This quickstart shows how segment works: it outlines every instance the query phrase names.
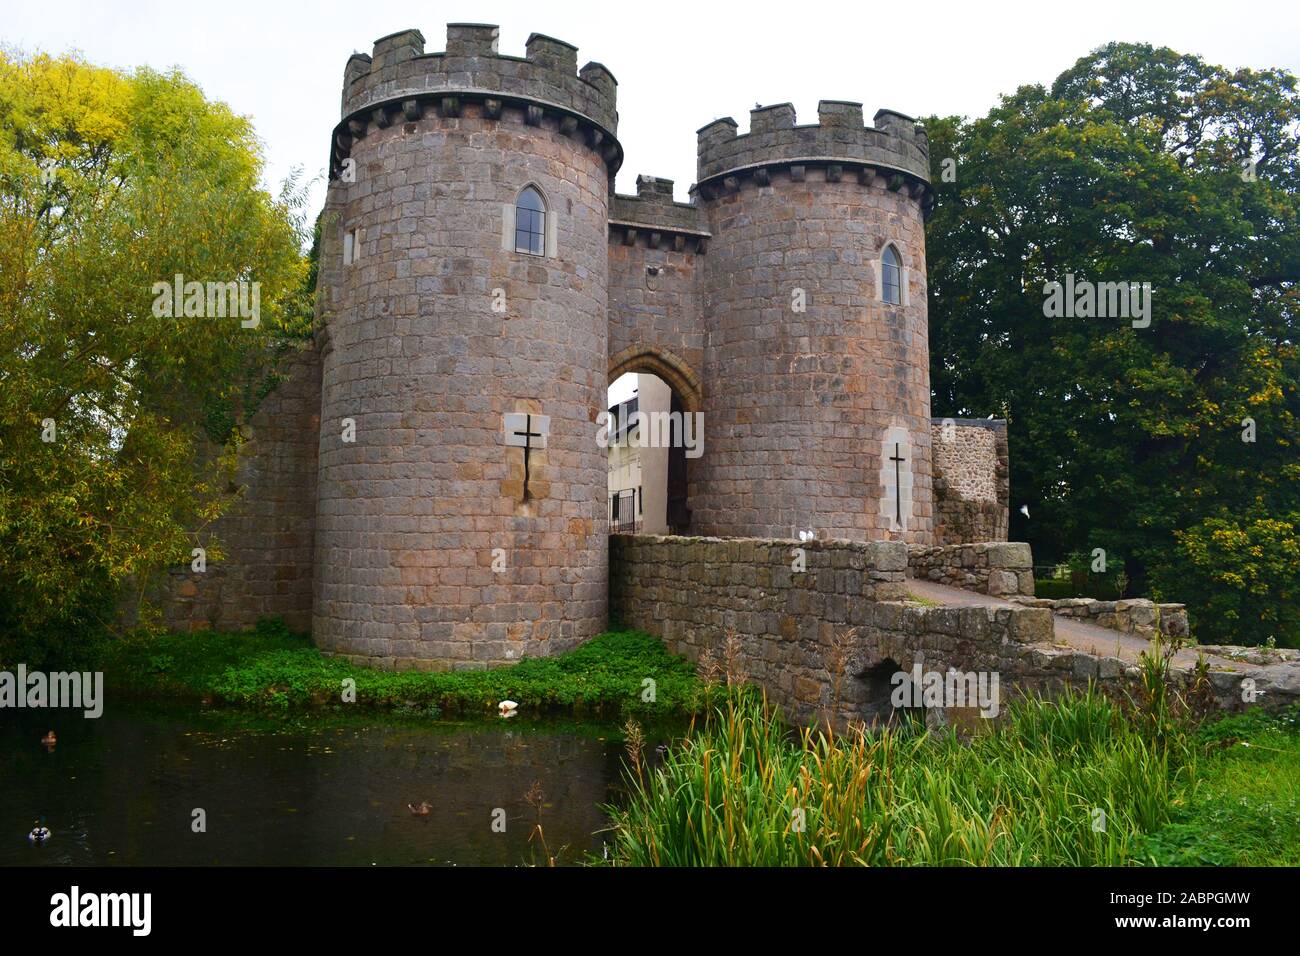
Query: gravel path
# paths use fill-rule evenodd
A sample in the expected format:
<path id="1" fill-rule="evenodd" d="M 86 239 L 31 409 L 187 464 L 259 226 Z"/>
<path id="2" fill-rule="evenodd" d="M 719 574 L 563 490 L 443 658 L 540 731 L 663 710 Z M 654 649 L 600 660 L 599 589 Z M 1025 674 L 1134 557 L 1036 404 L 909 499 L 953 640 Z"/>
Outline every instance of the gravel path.
<path id="1" fill-rule="evenodd" d="M 1149 641 L 1141 637 L 1121 633 L 1086 622 L 1057 616 L 1054 620 L 1054 630 L 1058 642 L 1079 650 L 1102 656 L 1118 657 L 1126 661 L 1136 662 L 1141 652 L 1147 649 Z M 915 596 L 950 606 L 988 606 L 1013 608 L 1022 606 L 1007 600 L 918 579 L 907 579 L 908 590 Z M 1175 657 L 1176 663 L 1194 665 L 1198 657 L 1195 649 L 1181 650 Z M 1215 656 L 1207 656 L 1211 664 L 1232 665 L 1228 659 Z"/>

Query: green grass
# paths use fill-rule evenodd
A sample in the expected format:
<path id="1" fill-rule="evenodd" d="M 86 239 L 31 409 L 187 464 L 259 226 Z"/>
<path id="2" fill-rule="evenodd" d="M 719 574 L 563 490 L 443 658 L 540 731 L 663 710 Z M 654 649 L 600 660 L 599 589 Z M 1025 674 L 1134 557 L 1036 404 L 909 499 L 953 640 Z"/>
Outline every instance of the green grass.
<path id="1" fill-rule="evenodd" d="M 970 739 L 901 729 L 831 735 L 807 730 L 793 739 L 775 714 L 752 695 L 733 695 L 656 768 L 636 773 L 628 806 L 608 809 L 614 819 L 613 861 L 621 865 L 746 866 L 837 865 L 1117 865 L 1132 861 L 1137 838 L 1166 824 L 1194 773 L 1191 748 L 1178 744 L 1148 742 L 1117 705 L 1097 693 L 1065 695 L 1057 704 L 1033 698 L 1012 703 L 1005 722 Z"/>
<path id="2" fill-rule="evenodd" d="M 341 707 L 345 679 L 356 681 L 356 707 L 428 714 L 493 714 L 499 701 L 508 697 L 520 703 L 522 713 L 567 713 L 612 717 L 627 713 L 654 717 L 693 712 L 701 689 L 691 664 L 668 653 L 660 640 L 639 632 L 619 631 L 602 634 L 575 650 L 549 658 L 526 659 L 510 667 L 470 672 L 387 672 L 323 656 L 306 637 L 292 634 L 276 623 L 265 622 L 254 630 L 240 633 L 138 634 L 108 646 L 95 666 L 104 671 L 110 690 L 145 697 L 208 698 L 216 702 L 280 710 Z M 653 702 L 644 700 L 646 678 L 655 681 Z"/>
<path id="3" fill-rule="evenodd" d="M 1300 706 L 1273 717 L 1257 710 L 1226 718 L 1200 729 L 1195 740 L 1203 755 L 1199 761 L 1196 794 L 1177 808 L 1172 820 L 1140 842 L 1139 853 L 1148 862 L 1163 866 L 1207 865 L 1300 866 Z"/>

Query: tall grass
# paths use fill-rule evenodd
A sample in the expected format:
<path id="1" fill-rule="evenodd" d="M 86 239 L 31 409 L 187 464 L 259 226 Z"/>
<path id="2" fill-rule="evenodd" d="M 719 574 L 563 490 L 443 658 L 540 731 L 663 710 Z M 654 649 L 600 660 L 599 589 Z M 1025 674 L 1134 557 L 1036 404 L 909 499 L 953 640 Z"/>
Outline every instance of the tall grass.
<path id="1" fill-rule="evenodd" d="M 1135 839 L 1169 819 L 1173 788 L 1191 769 L 1191 751 L 1179 737 L 1149 742 L 1114 702 L 1092 691 L 1068 694 L 1054 702 L 1033 698 L 1012 703 L 1004 723 L 971 739 L 904 729 L 789 732 L 777 714 L 752 692 L 731 692 L 714 717 L 666 755 L 661 765 L 633 779 L 627 807 L 609 809 L 614 819 L 611 860 L 620 865 L 701 866 L 898 865 L 1110 865 L 1128 862 Z"/>

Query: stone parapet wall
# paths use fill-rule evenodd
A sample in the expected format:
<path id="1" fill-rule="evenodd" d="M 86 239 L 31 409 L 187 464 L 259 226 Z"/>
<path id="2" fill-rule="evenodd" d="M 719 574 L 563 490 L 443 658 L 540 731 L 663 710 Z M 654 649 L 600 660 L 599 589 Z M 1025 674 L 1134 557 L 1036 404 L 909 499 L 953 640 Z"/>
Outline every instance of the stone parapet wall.
<path id="1" fill-rule="evenodd" d="M 383 127 L 415 117 L 402 115 L 407 101 L 422 104 L 429 99 L 443 114 L 459 108 L 464 99 L 490 97 L 499 102 L 525 102 L 595 124 L 595 131 L 607 134 L 599 138 L 586 132 L 595 147 L 612 149 L 611 158 L 622 156 L 611 136 L 617 129 L 616 80 L 608 69 L 594 61 L 578 70 L 576 46 L 536 33 L 527 40 L 524 57 L 504 55 L 498 51 L 499 27 L 483 24 L 449 24 L 446 35 L 446 51 L 426 53 L 424 36 L 414 28 L 377 39 L 371 55 L 354 53 L 346 65 L 341 114 L 356 120 L 358 125 L 341 127 L 337 136 L 364 135 L 367 122 Z"/>
<path id="2" fill-rule="evenodd" d="M 265 617 L 281 617 L 291 629 L 305 632 L 311 627 L 313 554 L 321 375 L 320 353 L 313 347 L 289 350 L 274 366 L 281 383 L 263 399 L 246 432 L 247 442 L 240 450 L 236 480 L 239 497 L 224 514 L 198 537 L 212 552 L 202 573 L 193 571 L 190 564 L 165 571 L 145 592 L 162 610 L 162 623 L 173 630 L 238 629 L 250 626 Z M 123 606 L 123 616 L 129 623 L 138 619 L 138 605 L 134 597 Z"/>
<path id="3" fill-rule="evenodd" d="M 995 541 L 930 547 L 914 546 L 908 548 L 908 572 L 910 577 L 969 590 L 993 596 L 1034 595 L 1034 585 L 1031 550 L 1027 543 Z"/>
<path id="4" fill-rule="evenodd" d="M 837 162 L 855 168 L 860 164 L 909 175 L 921 186 L 929 182 L 929 157 L 927 133 L 912 119 L 894 111 L 878 110 L 872 127 L 865 126 L 862 103 L 823 100 L 818 103 L 818 124 L 797 125 L 795 108 L 788 103 L 759 107 L 751 111 L 749 133 L 737 135 L 738 125 L 730 116 L 712 122 L 697 132 L 697 181 L 702 184 L 725 174 L 740 175 L 767 164 L 795 161 Z"/>
<path id="5" fill-rule="evenodd" d="M 1100 676 L 1097 658 L 1052 648 L 1052 616 L 1045 608 L 930 608 L 904 602 L 906 551 L 901 542 L 801 541 L 612 535 L 611 540 L 611 617 L 622 625 L 662 636 L 671 651 L 697 661 L 706 650 L 723 659 L 726 634 L 734 633 L 746 678 L 762 685 L 788 717 L 804 723 L 834 714 L 838 722 L 881 714 L 889 701 L 870 672 L 884 665 L 889 672 L 921 664 L 925 670 L 989 670 L 1049 690 L 1080 674 Z M 804 551 L 806 571 L 791 570 L 797 548 Z M 1119 677 L 1123 665 L 1106 669 Z"/>
<path id="6" fill-rule="evenodd" d="M 611 227 L 611 236 L 617 230 L 620 234 L 620 240 L 632 244 L 636 238 L 629 239 L 626 233 L 631 229 L 645 232 L 647 241 L 655 248 L 660 242 L 651 237 L 658 231 L 661 239 L 670 244 L 676 242 L 680 250 L 691 238 L 698 249 L 700 239 L 707 239 L 707 221 L 700 207 L 692 203 L 679 203 L 674 201 L 672 180 L 640 174 L 636 180 L 637 192 L 635 196 L 616 194 L 611 198 L 610 216 L 611 226 L 624 227 L 618 230 Z"/>
<path id="7" fill-rule="evenodd" d="M 1186 637 L 1190 633 L 1188 616 L 1185 605 L 1172 603 L 1158 604 L 1146 599 L 1104 601 L 1088 598 L 1044 599 L 1021 596 L 1011 598 L 1022 605 L 1049 609 L 1057 616 L 1084 620 L 1105 628 L 1149 638 L 1155 634 L 1157 627 L 1166 635 L 1172 637 Z"/>
<path id="8" fill-rule="evenodd" d="M 866 721 L 890 715 L 893 675 L 914 671 L 998 675 L 1000 708 L 1023 693 L 1057 694 L 1067 687 L 1084 688 L 1091 681 L 1109 693 L 1124 694 L 1139 672 L 1134 662 L 1056 644 L 1052 608 L 1031 606 L 930 607 L 904 601 L 906 556 L 900 543 L 698 538 L 613 535 L 610 547 L 611 614 L 620 624 L 660 636 L 671 650 L 698 662 L 706 653 L 719 663 L 730 659 L 733 676 L 758 684 L 789 719 L 800 723 Z M 1222 709 L 1242 710 L 1245 682 L 1260 692 L 1258 702 L 1273 710 L 1300 698 L 1300 652 L 1219 648 L 1240 653 L 1240 663 L 1213 665 L 1208 673 L 1211 696 Z M 1194 678 L 1194 668 L 1177 664 L 1172 679 L 1184 687 Z M 951 711 L 929 709 L 925 721 L 942 724 L 955 715 Z M 790 561 L 802 547 L 807 570 L 793 572 Z"/>
<path id="9" fill-rule="evenodd" d="M 1034 609 L 998 609 L 987 607 L 934 608 L 893 601 L 861 601 L 855 614 L 862 623 L 847 624 L 821 620 L 795 627 L 795 637 L 737 631 L 745 678 L 763 686 L 768 696 L 789 719 L 801 723 L 824 721 L 832 714 L 836 725 L 888 716 L 892 674 L 919 666 L 924 671 L 948 672 L 949 668 L 998 674 L 1004 696 L 1014 687 L 1056 693 L 1069 684 L 1103 676 L 1097 657 L 1051 647 L 1051 617 Z M 666 620 L 659 623 L 669 650 L 695 660 L 707 650 L 720 660 L 725 657 L 725 633 L 708 627 L 693 627 Z M 1104 677 L 1118 681 L 1126 666 L 1118 660 L 1107 663 Z M 835 651 L 837 636 L 844 650 Z"/>
<path id="10" fill-rule="evenodd" d="M 735 629 L 748 633 L 795 637 L 802 627 L 811 638 L 822 624 L 866 624 L 870 602 L 905 598 L 906 549 L 900 542 L 800 541 L 769 539 L 735 539 L 611 534 L 610 617 L 626 625 L 650 630 L 661 622 L 665 638 L 685 628 Z M 801 550 L 806 570 L 793 570 Z"/>

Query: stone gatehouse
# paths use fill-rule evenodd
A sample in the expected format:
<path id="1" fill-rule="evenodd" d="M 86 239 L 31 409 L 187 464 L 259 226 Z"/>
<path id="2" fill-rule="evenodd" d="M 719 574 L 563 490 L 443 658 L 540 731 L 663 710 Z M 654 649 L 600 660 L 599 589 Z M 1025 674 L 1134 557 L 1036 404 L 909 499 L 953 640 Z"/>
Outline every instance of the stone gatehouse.
<path id="1" fill-rule="evenodd" d="M 924 227 L 932 199 L 927 133 L 904 114 L 880 109 L 867 126 L 860 102 L 822 100 L 815 122 L 800 124 L 790 103 L 755 108 L 744 134 L 732 118 L 714 119 L 697 132 L 697 180 L 683 204 L 665 179 L 639 175 L 636 196 L 613 192 L 621 162 L 614 73 L 598 62 L 579 67 L 575 47 L 542 34 L 530 36 L 522 56 L 501 54 L 494 25 L 451 24 L 443 51 L 428 52 L 417 29 L 385 36 L 345 65 L 340 120 L 329 136 L 329 192 L 322 218 L 316 341 L 283 363 L 285 382 L 254 418 L 239 506 L 215 527 L 227 557 L 206 574 L 173 573 L 166 615 L 172 626 L 241 626 L 273 613 L 312 633 L 322 649 L 394 666 L 474 668 L 567 650 L 607 625 L 609 564 L 605 450 L 598 440 L 609 382 L 628 371 L 653 372 L 673 389 L 676 409 L 703 416 L 704 454 L 686 464 L 683 532 L 721 537 L 818 538 L 927 547 L 1006 538 L 1007 450 L 1002 423 L 931 418 Z"/>

